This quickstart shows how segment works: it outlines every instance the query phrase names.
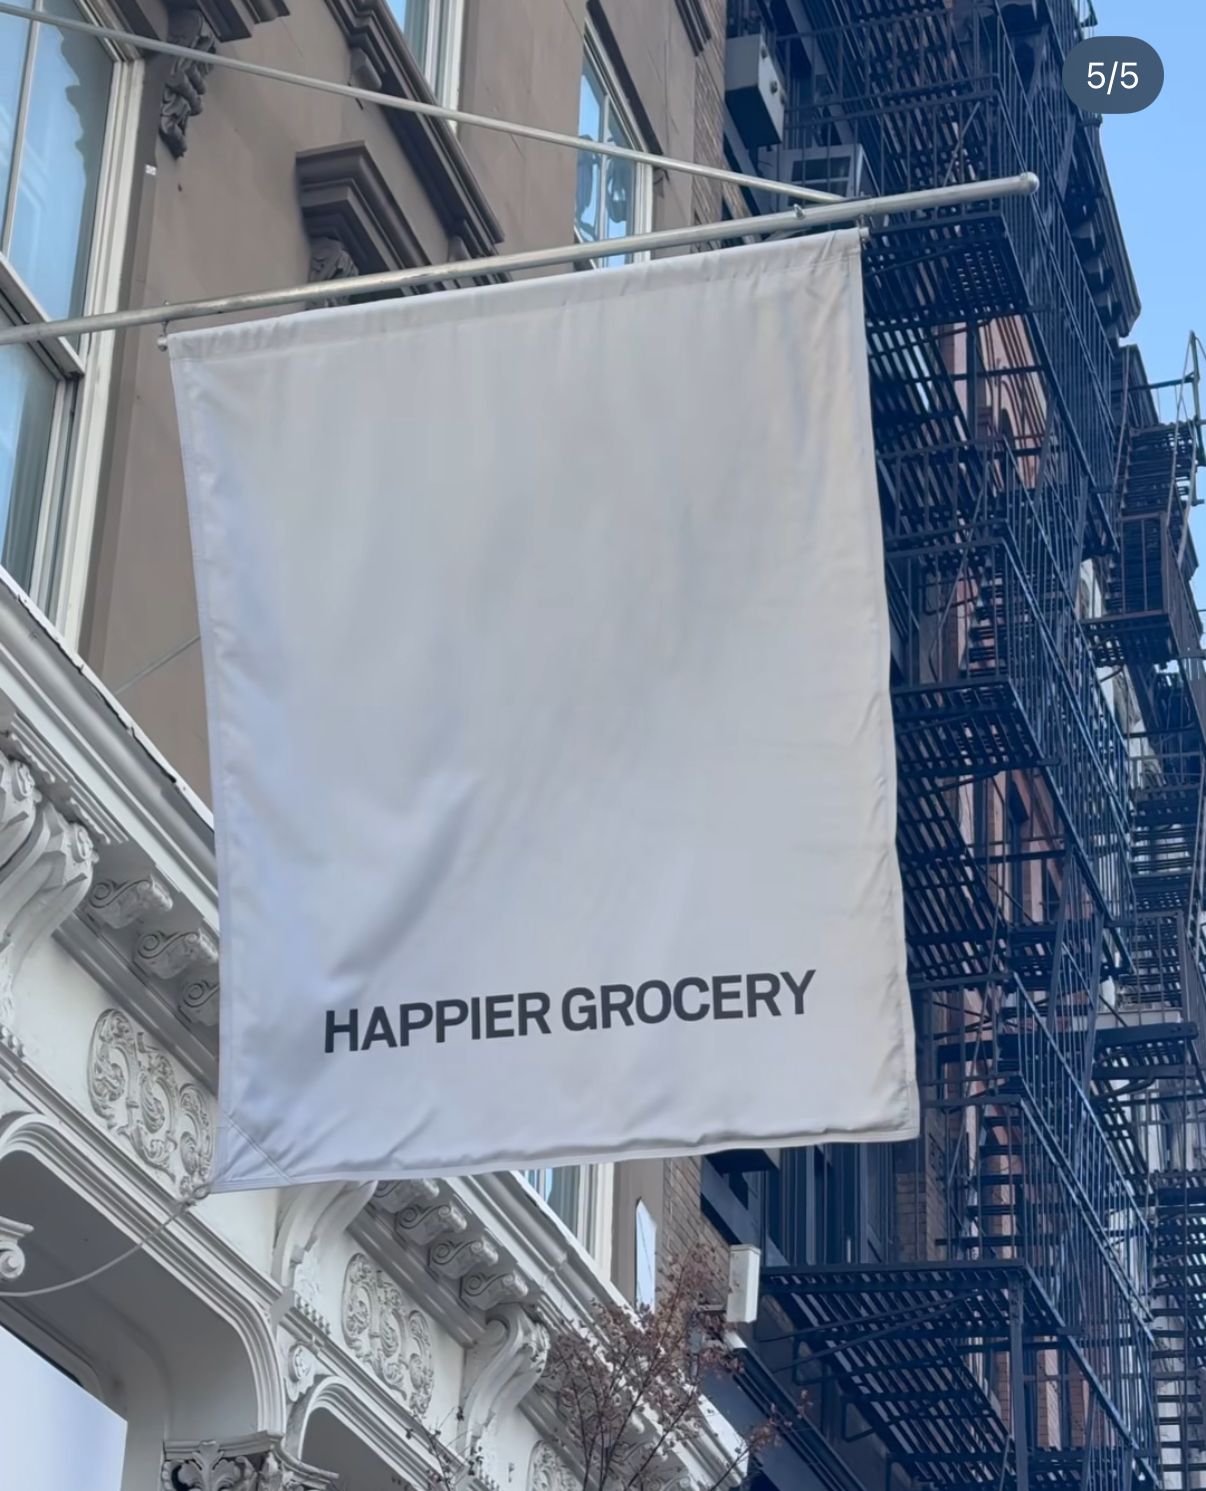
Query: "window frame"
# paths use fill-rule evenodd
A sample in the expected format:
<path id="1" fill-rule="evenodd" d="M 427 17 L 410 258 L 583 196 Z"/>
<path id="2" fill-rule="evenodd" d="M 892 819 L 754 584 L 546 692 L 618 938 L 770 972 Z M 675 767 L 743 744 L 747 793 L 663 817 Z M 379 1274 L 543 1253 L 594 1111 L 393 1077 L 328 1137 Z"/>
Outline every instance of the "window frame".
<path id="1" fill-rule="evenodd" d="M 437 101 L 445 107 L 456 108 L 460 98 L 465 14 L 465 0 L 425 0 L 428 7 L 425 40 L 422 56 L 415 54 L 415 58 Z M 407 45 L 411 45 L 403 24 L 398 21 Z"/>
<path id="2" fill-rule="evenodd" d="M 614 109 L 635 150 L 649 151 L 647 139 L 638 125 L 632 105 L 594 25 L 588 20 L 584 34 L 583 55 L 579 86 L 585 76 L 588 61 L 594 68 L 604 91 L 604 116 L 601 129 L 605 137 L 609 110 Z M 632 235 L 652 231 L 654 174 L 652 166 L 633 162 L 633 206 L 631 228 Z M 601 252 L 598 257 L 581 263 L 580 268 L 620 267 L 606 262 L 618 256 Z M 600 179 L 600 198 L 604 198 L 609 157 L 599 157 L 602 163 Z M 648 251 L 639 251 L 620 261 L 631 263 L 646 262 L 651 257 Z M 580 231 L 575 210 L 573 226 L 576 241 L 584 244 L 590 242 Z M 588 156 L 594 153 L 584 148 L 580 153 Z M 601 249 L 607 240 L 598 240 Z"/>
<path id="3" fill-rule="evenodd" d="M 114 358 L 116 333 L 81 335 L 76 346 L 61 336 L 25 347 L 55 379 L 54 407 L 37 517 L 37 531 L 27 592 L 71 643 L 78 642 L 89 568 Z M 96 194 L 90 224 L 81 315 L 92 315 L 117 307 L 129 221 L 144 63 L 135 49 L 97 37 L 112 66 Z M 46 313 L 7 256 L 0 251 L 0 312 L 16 325 L 46 320 Z M 109 6 L 88 0 L 74 0 L 82 20 L 117 26 L 121 19 Z M 23 105 L 15 123 L 23 129 L 26 117 Z M 47 23 L 29 23 L 40 31 L 51 30 Z"/>
<path id="4" fill-rule="evenodd" d="M 573 1236 L 594 1261 L 601 1272 L 610 1276 L 611 1262 L 612 1215 L 614 1191 L 614 1164 L 610 1162 L 572 1166 L 535 1166 L 515 1172 L 541 1202 Z M 541 1189 L 529 1178 L 533 1175 L 548 1175 L 555 1169 L 571 1169 L 577 1171 L 578 1177 L 575 1218 L 572 1224 L 554 1210 Z"/>

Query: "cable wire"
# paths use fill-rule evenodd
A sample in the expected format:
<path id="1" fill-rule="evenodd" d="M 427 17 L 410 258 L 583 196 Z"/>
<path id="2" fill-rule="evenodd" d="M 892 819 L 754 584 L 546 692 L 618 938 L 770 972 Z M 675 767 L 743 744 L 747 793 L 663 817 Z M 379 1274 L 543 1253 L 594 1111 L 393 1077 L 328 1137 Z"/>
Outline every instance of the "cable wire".
<path id="1" fill-rule="evenodd" d="M 38 1288 L 17 1290 L 0 1289 L 0 1301 L 38 1298 L 56 1294 L 85 1284 L 105 1274 L 144 1248 L 194 1205 L 209 1195 L 210 1188 L 207 1183 L 194 1190 L 140 1239 L 122 1252 L 86 1273 L 68 1280 Z"/>
<path id="2" fill-rule="evenodd" d="M 435 103 L 312 77 L 215 52 L 208 52 L 140 34 L 3 2 L 0 6 L 0 14 L 101 38 L 120 45 L 202 64 L 207 69 L 221 67 L 271 80 L 340 95 L 386 108 L 484 129 L 589 153 L 642 164 L 811 204 L 835 203 L 844 200 L 837 194 L 654 153 L 453 108 Z"/>

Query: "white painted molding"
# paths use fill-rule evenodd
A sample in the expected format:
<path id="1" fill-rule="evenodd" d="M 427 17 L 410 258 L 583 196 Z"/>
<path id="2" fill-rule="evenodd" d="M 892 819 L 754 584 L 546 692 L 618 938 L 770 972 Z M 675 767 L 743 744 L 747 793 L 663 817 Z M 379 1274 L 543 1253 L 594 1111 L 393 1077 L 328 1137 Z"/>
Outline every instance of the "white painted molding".
<path id="1" fill-rule="evenodd" d="M 289 1455 L 275 1436 L 254 1435 L 231 1442 L 204 1441 L 166 1446 L 161 1479 L 162 1491 L 334 1491 L 338 1479 L 334 1474 L 306 1465 Z"/>
<path id="2" fill-rule="evenodd" d="M 32 1231 L 32 1227 L 0 1216 L 0 1283 L 11 1283 L 20 1278 L 24 1271 L 26 1260 L 21 1244 Z"/>
<path id="3" fill-rule="evenodd" d="M 317 1264 L 325 1249 L 348 1228 L 371 1199 L 375 1188 L 373 1183 L 334 1182 L 297 1188 L 282 1194 L 282 1204 L 277 1224 L 272 1265 L 273 1277 L 291 1294 L 293 1306 L 308 1323 L 325 1334 L 330 1334 L 330 1318 L 321 1297 Z"/>
<path id="4" fill-rule="evenodd" d="M 542 1376 L 547 1360 L 550 1343 L 548 1330 L 519 1305 L 511 1304 L 501 1307 L 488 1318 L 484 1335 L 466 1355 L 462 1409 L 464 1442 L 472 1451 L 496 1420 L 516 1409 Z"/>

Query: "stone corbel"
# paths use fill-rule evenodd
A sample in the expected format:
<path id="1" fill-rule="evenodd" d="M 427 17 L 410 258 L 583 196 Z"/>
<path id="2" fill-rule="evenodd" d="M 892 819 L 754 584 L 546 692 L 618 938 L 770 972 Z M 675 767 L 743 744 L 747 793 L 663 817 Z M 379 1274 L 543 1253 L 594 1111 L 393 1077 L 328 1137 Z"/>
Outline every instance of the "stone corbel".
<path id="1" fill-rule="evenodd" d="M 373 1199 L 376 1206 L 389 1213 L 396 1215 L 409 1206 L 418 1203 L 430 1208 L 438 1202 L 441 1192 L 438 1182 L 428 1179 L 385 1182 L 378 1185 Z"/>
<path id="2" fill-rule="evenodd" d="M 173 156 L 179 160 L 187 150 L 187 130 L 191 119 L 201 113 L 211 65 L 194 58 L 174 58 L 164 85 L 160 109 L 159 134 Z M 173 44 L 209 54 L 216 52 L 217 39 L 201 8 L 195 6 L 172 11 L 167 40 Z"/>
<path id="3" fill-rule="evenodd" d="M 161 984 L 171 984 L 173 980 L 182 979 L 175 991 L 177 1007 L 192 1023 L 213 1026 L 218 1020 L 218 984 L 216 976 L 219 955 L 216 937 L 206 926 L 188 930 L 166 931 L 158 930 L 148 931 L 138 939 L 134 952 L 134 962 L 143 975 Z"/>
<path id="4" fill-rule="evenodd" d="M 162 1491 L 335 1491 L 338 1475 L 305 1464 L 287 1453 L 276 1436 L 254 1435 L 240 1440 L 223 1443 L 212 1441 L 167 1445 L 161 1476 Z"/>
<path id="5" fill-rule="evenodd" d="M 329 1335 L 330 1324 L 321 1307 L 315 1262 L 328 1244 L 351 1224 L 373 1197 L 374 1183 L 337 1182 L 299 1188 L 286 1200 L 278 1223 L 272 1266 L 274 1277 L 293 1294 L 295 1307 L 313 1325 Z"/>
<path id="6" fill-rule="evenodd" d="M 335 238 L 325 237 L 311 240 L 311 254 L 307 277 L 308 283 L 324 283 L 355 277 L 364 272 L 340 240 Z M 307 304 L 314 309 L 327 308 L 342 302 L 335 297 L 316 297 Z"/>
<path id="7" fill-rule="evenodd" d="M 173 907 L 173 897 L 169 888 L 151 872 L 139 878 L 122 880 L 102 880 L 93 885 L 85 910 L 90 917 L 110 928 L 117 930 L 132 926 L 153 914 L 166 915 Z"/>
<path id="8" fill-rule="evenodd" d="M 468 1218 L 454 1200 L 444 1199 L 431 1206 L 427 1206 L 421 1201 L 411 1203 L 400 1210 L 395 1219 L 396 1228 L 416 1245 L 424 1246 L 449 1236 L 458 1237 L 465 1233 L 468 1227 Z"/>
<path id="9" fill-rule="evenodd" d="M 32 1227 L 0 1216 L 0 1283 L 11 1283 L 22 1276 L 26 1261 L 21 1244 L 32 1231 Z"/>
<path id="10" fill-rule="evenodd" d="M 438 1276 L 453 1281 L 458 1281 L 471 1273 L 483 1274 L 495 1269 L 499 1261 L 499 1252 L 494 1243 L 484 1233 L 465 1236 L 448 1236 L 440 1238 L 431 1246 L 428 1257 L 429 1268 Z"/>
<path id="11" fill-rule="evenodd" d="M 501 1305 L 521 1302 L 530 1294 L 530 1285 L 522 1273 L 514 1269 L 509 1269 L 501 1273 L 493 1274 L 475 1272 L 466 1276 L 461 1282 L 461 1294 L 464 1302 L 482 1311 L 491 1312 Z"/>
<path id="12" fill-rule="evenodd" d="M 284 0 L 168 0 L 169 20 L 168 41 L 197 51 L 213 54 L 220 43 L 247 39 L 255 26 L 289 13 Z M 175 58 L 169 71 L 161 100 L 159 135 L 177 160 L 186 152 L 188 123 L 202 111 L 207 78 L 213 66 L 198 59 Z"/>
<path id="13" fill-rule="evenodd" d="M 503 1305 L 520 1303 L 530 1295 L 530 1284 L 495 1238 L 482 1228 L 444 1183 L 432 1180 L 410 1180 L 379 1184 L 372 1201 L 377 1208 L 393 1215 L 397 1238 L 425 1252 L 429 1272 L 458 1286 L 462 1303 L 486 1314 Z"/>
<path id="14" fill-rule="evenodd" d="M 550 1342 L 545 1326 L 534 1320 L 519 1304 L 507 1304 L 496 1309 L 488 1319 L 485 1333 L 467 1354 L 465 1366 L 466 1387 L 462 1403 L 463 1433 L 468 1451 L 476 1447 L 492 1423 L 515 1408 L 540 1379 L 546 1365 Z"/>
<path id="15" fill-rule="evenodd" d="M 54 806 L 43 800 L 29 769 L 22 761 L 0 758 L 0 927 L 0 1045 L 19 1055 L 21 1046 L 13 1029 L 15 984 L 23 964 L 36 945 L 50 936 L 87 896 L 97 855 L 90 835 L 82 825 L 67 821 Z"/>

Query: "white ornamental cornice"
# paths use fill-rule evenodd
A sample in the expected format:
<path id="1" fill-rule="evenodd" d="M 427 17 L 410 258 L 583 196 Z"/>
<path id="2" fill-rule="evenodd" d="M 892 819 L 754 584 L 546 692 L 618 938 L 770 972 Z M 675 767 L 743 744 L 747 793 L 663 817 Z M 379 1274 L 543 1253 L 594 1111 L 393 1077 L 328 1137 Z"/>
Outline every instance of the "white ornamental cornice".
<path id="1" fill-rule="evenodd" d="M 454 1297 L 464 1310 L 483 1317 L 499 1306 L 524 1302 L 532 1293 L 531 1281 L 517 1263 L 504 1233 L 487 1227 L 468 1201 L 453 1190 L 453 1182 L 426 1179 L 385 1183 L 378 1187 L 373 1203 L 374 1209 L 391 1217 L 395 1237 L 418 1268 L 407 1273 L 408 1287 L 421 1293 L 435 1281 L 441 1286 L 436 1297 Z"/>
<path id="2" fill-rule="evenodd" d="M 106 688 L 6 574 L 0 571 L 0 885 L 9 869 L 22 872 L 0 896 L 14 923 L 0 929 L 0 973 L 18 968 L 40 939 L 53 935 L 112 998 L 131 1019 L 135 1039 L 114 1019 L 95 1030 L 94 1118 L 80 1112 L 29 1062 L 12 1069 L 12 1080 L 54 1118 L 40 1139 L 116 1223 L 137 1237 L 162 1219 L 155 1193 L 166 1176 L 182 1188 L 206 1150 L 201 1098 L 216 1088 L 217 897 L 212 818 L 208 809 Z M 511 1390 L 500 1361 L 491 1378 L 513 1392 L 530 1372 L 535 1325 L 588 1320 L 594 1299 L 615 1293 L 584 1252 L 517 1174 L 505 1174 L 390 1188 L 352 1219 L 365 1196 L 339 1196 L 326 1223 L 364 1241 L 412 1301 L 469 1351 L 484 1343 L 474 1365 L 480 1373 L 493 1346 L 508 1355 L 518 1381 Z M 216 1232 L 206 1232 L 206 1251 L 218 1272 L 177 1239 L 194 1225 L 183 1222 L 151 1246 L 174 1249 L 175 1262 L 201 1293 L 217 1292 L 250 1343 L 270 1312 L 276 1321 L 282 1278 L 264 1275 Z M 342 1299 L 322 1299 L 314 1268 L 320 1248 L 303 1246 L 293 1257 L 295 1283 L 310 1274 L 319 1325 L 299 1307 L 283 1311 L 318 1351 L 330 1331 L 321 1308 L 336 1316 Z M 284 1422 L 285 1394 L 277 1348 L 272 1342 L 256 1344 L 256 1380 L 266 1401 L 281 1401 L 270 1417 Z M 722 1425 L 696 1445 L 705 1473 L 726 1446 Z M 252 1453 L 253 1486 L 278 1468 L 263 1445 Z M 192 1476 L 215 1469 L 196 1448 L 176 1463 Z M 513 1306 L 525 1316 L 514 1339 L 493 1326 Z M 0 1030 L 0 1066 L 21 1049 L 11 1026 Z M 13 1139 L 14 1119 L 0 1119 L 0 1148 Z M 527 1393 L 523 1409 L 540 1422 L 539 1395 Z M 93 1147 L 98 1127 L 120 1142 Z M 168 1168 L 142 1159 L 144 1149 Z M 301 1217 L 291 1239 L 306 1233 Z"/>
<path id="3" fill-rule="evenodd" d="M 37 940 L 53 933 L 106 989 L 212 1085 L 217 1011 L 217 897 L 211 818 L 207 808 L 146 738 L 129 715 L 7 576 L 0 573 L 0 919 L 0 1026 L 0 1044 L 12 1054 L 20 1050 L 6 990 Z"/>

